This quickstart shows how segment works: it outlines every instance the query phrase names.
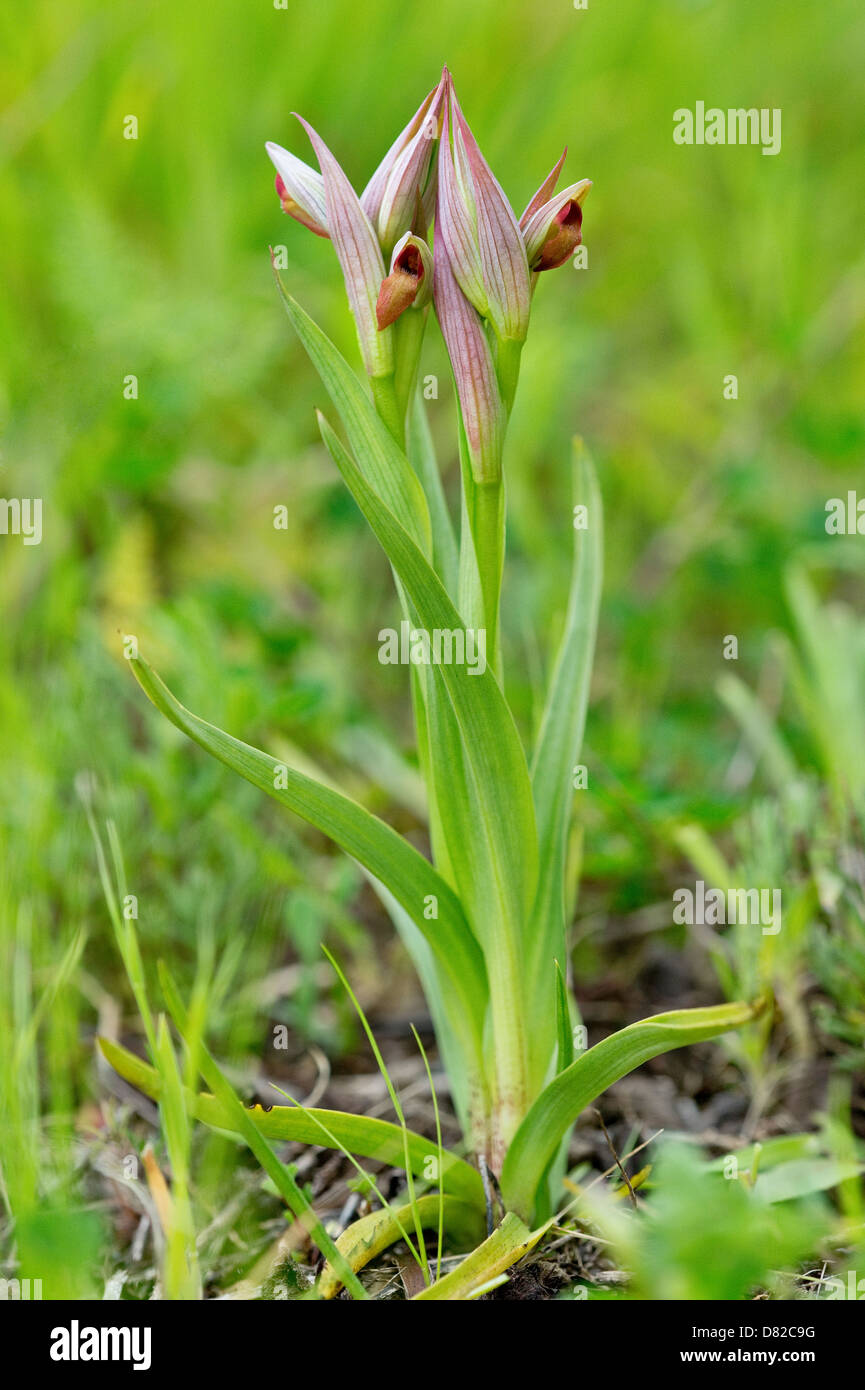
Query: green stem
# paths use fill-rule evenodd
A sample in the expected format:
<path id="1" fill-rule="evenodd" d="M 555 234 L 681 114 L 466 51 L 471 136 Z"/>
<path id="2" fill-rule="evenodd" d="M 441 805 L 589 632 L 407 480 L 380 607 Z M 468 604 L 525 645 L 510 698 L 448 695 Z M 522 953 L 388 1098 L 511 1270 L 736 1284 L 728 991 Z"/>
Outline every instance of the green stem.
<path id="1" fill-rule="evenodd" d="M 495 344 L 496 372 L 501 395 L 508 417 L 513 405 L 518 383 L 523 342 L 512 339 L 498 339 Z"/>
<path id="2" fill-rule="evenodd" d="M 487 961 L 495 1077 L 494 1108 L 490 1127 L 489 1156 L 490 1165 L 496 1175 L 500 1175 L 507 1150 L 524 1117 L 529 1103 L 527 1041 L 525 1026 L 524 983 L 520 963 L 513 950 L 514 933 L 505 931 Z"/>
<path id="3" fill-rule="evenodd" d="M 395 378 L 392 374 L 385 377 L 369 377 L 375 409 L 401 448 L 405 450 L 405 413 L 400 411 L 395 384 Z"/>
<path id="4" fill-rule="evenodd" d="M 474 544 L 482 595 L 487 647 L 487 661 L 501 681 L 500 634 L 500 600 L 505 548 L 505 487 L 502 475 L 495 482 L 477 483 L 472 478 L 467 479 L 467 511 Z"/>
<path id="5" fill-rule="evenodd" d="M 395 356 L 396 364 L 394 382 L 397 405 L 401 420 L 405 420 L 416 382 L 421 349 L 429 311 L 428 306 L 421 309 L 410 308 L 392 325 L 395 336 Z"/>

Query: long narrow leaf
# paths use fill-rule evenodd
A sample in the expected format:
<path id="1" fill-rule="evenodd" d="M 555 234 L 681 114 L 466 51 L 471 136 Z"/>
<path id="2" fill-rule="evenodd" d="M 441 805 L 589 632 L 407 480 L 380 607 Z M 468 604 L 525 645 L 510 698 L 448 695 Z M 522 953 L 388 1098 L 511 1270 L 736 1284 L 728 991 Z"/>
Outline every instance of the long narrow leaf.
<path id="1" fill-rule="evenodd" d="M 471 673 L 465 664 L 447 662 L 428 668 L 444 680 L 462 732 L 482 823 L 478 827 L 494 854 L 500 886 L 506 892 L 512 889 L 521 915 L 530 908 L 537 875 L 536 830 L 526 761 L 513 719 L 490 669 Z M 349 488 L 387 554 L 428 632 L 463 629 L 462 621 L 440 581 L 403 526 L 376 495 L 323 416 L 318 415 L 322 435 Z"/>
<path id="2" fill-rule="evenodd" d="M 443 488 L 428 421 L 420 393 L 415 396 L 410 420 L 409 457 L 424 489 L 430 512 L 433 546 L 433 564 L 450 596 L 455 599 L 458 591 L 458 547 Z"/>
<path id="3" fill-rule="evenodd" d="M 495 1231 L 450 1273 L 417 1295 L 413 1301 L 424 1300 L 461 1301 L 473 1298 L 488 1284 L 531 1251 L 549 1228 L 549 1222 L 533 1231 L 515 1214 L 509 1212 Z"/>
<path id="4" fill-rule="evenodd" d="M 358 1271 L 403 1236 L 405 1226 L 414 1218 L 426 1229 L 437 1229 L 440 1218 L 440 1200 L 447 1230 L 453 1239 L 464 1245 L 474 1245 L 483 1238 L 483 1218 L 476 1208 L 460 1199 L 448 1196 L 441 1199 L 436 1195 L 424 1195 L 417 1199 L 413 1211 L 411 1203 L 392 1209 L 376 1210 L 354 1222 L 336 1241 L 337 1248 L 354 1271 Z M 340 1277 L 328 1264 L 320 1276 L 319 1291 L 323 1298 L 332 1298 L 343 1284 Z"/>
<path id="5" fill-rule="evenodd" d="M 548 1067 L 555 1037 L 550 1003 L 554 959 L 565 960 L 565 911 L 564 888 L 566 849 L 573 796 L 572 773 L 580 755 L 588 703 L 602 581 L 603 557 L 603 523 L 601 499 L 594 468 L 579 441 L 575 441 L 575 489 L 578 502 L 587 508 L 588 528 L 575 531 L 575 555 L 567 615 L 533 762 L 532 778 L 537 818 L 540 863 L 529 970 L 533 1004 L 532 1055 L 534 1076 L 541 1080 Z"/>
<path id="6" fill-rule="evenodd" d="M 483 960 L 454 893 L 427 860 L 391 828 L 344 795 L 289 768 L 271 756 L 239 740 L 199 718 L 179 703 L 141 655 L 130 659 L 133 672 L 150 700 L 168 719 L 214 757 L 329 836 L 386 886 L 424 935 L 464 1012 L 464 1039 L 477 1035 L 485 1006 L 486 988 Z M 425 900 L 434 896 L 438 905 L 438 920 L 428 920 L 424 915 Z"/>
<path id="7" fill-rule="evenodd" d="M 499 1075 L 501 1128 L 509 1139 L 527 1092 L 527 1041 L 525 1025 L 523 961 L 525 933 L 536 884 L 537 848 L 534 809 L 525 757 L 513 719 L 493 673 L 488 669 L 471 671 L 464 665 L 447 662 L 427 668 L 431 688 L 445 687 L 461 732 L 474 814 L 465 825 L 479 872 L 467 911 L 484 948 L 489 979 L 496 1068 Z M 318 414 L 322 435 L 354 498 L 378 538 L 427 633 L 462 630 L 462 621 L 438 578 L 410 536 L 370 486 L 322 414 Z"/>
<path id="8" fill-rule="evenodd" d="M 298 1142 L 323 1147 L 323 1129 L 329 1129 L 345 1149 L 358 1156 L 402 1168 L 404 1161 L 403 1131 L 399 1126 L 378 1119 L 339 1111 L 278 1106 L 267 1109 L 256 1106 L 244 1112 L 263 1136 L 274 1142 Z M 161 1082 L 157 1071 L 123 1046 L 100 1036 L 98 1045 L 106 1059 L 118 1074 L 158 1103 L 161 1093 Z M 484 1209 L 483 1187 L 480 1174 L 457 1155 L 445 1149 L 440 1174 L 443 1189 L 472 1203 L 480 1210 Z M 226 1110 L 216 1096 L 203 1093 L 189 1098 L 190 1114 L 209 1127 L 231 1133 L 239 1133 L 236 1115 Z M 423 1179 L 430 1158 L 438 1151 L 435 1142 L 408 1130 L 408 1152 L 414 1175 Z"/>
<path id="9" fill-rule="evenodd" d="M 321 378 L 341 418 L 352 448 L 360 461 L 368 482 L 427 555 L 431 550 L 431 529 L 428 509 L 422 486 L 405 455 L 381 420 L 356 375 L 335 346 L 285 289 L 277 272 L 275 273 L 283 304 L 302 343 Z"/>
<path id="10" fill-rule="evenodd" d="M 559 1141 L 584 1108 L 615 1082 L 648 1060 L 665 1052 L 715 1037 L 756 1019 L 766 1006 L 765 999 L 752 1004 L 736 1003 L 705 1008 L 676 1011 L 651 1017 L 631 1025 L 606 1038 L 579 1056 L 567 1069 L 557 1075 L 536 1100 L 520 1126 L 507 1153 L 501 1180 L 501 1189 L 506 1208 L 528 1218 L 533 1210 L 536 1192 Z"/>

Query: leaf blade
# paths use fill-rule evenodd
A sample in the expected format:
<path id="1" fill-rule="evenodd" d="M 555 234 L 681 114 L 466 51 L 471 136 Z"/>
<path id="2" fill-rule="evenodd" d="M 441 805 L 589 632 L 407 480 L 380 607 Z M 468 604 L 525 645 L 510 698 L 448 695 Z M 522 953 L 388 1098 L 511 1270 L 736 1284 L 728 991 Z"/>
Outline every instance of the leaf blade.
<path id="1" fill-rule="evenodd" d="M 397 1125 L 372 1117 L 324 1109 L 275 1106 L 268 1110 L 257 1105 L 243 1111 L 262 1134 L 274 1142 L 300 1142 L 324 1148 L 323 1133 L 328 1127 L 346 1149 L 355 1155 L 402 1168 L 404 1161 L 404 1131 Z M 160 1098 L 161 1081 L 155 1069 L 120 1044 L 100 1036 L 98 1042 L 102 1054 L 120 1076 L 157 1102 Z M 480 1174 L 459 1156 L 446 1148 L 440 1174 L 443 1189 L 484 1210 L 484 1197 Z M 213 1094 L 200 1093 L 190 1097 L 190 1114 L 212 1128 L 235 1134 L 239 1133 L 236 1121 Z M 415 1175 L 422 1178 L 428 1158 L 437 1156 L 435 1142 L 408 1130 L 409 1155 Z"/>
<path id="2" fill-rule="evenodd" d="M 603 572 L 603 520 L 601 499 L 595 470 L 578 439 L 574 443 L 575 496 L 588 508 L 588 528 L 575 533 L 575 553 L 567 614 L 533 760 L 532 783 L 538 826 L 539 860 L 538 893 L 533 912 L 535 931 L 529 966 L 533 1002 L 533 1071 L 540 1078 L 546 1072 L 554 1040 L 547 1005 L 553 959 L 565 960 L 565 907 L 564 888 L 567 840 L 573 797 L 571 774 L 580 753 L 588 704 Z"/>
<path id="3" fill-rule="evenodd" d="M 140 654 L 129 659 L 136 679 L 155 707 L 200 746 L 235 772 L 324 832 L 386 886 L 426 938 L 440 968 L 448 978 L 466 1016 L 462 1036 L 468 1042 L 467 1028 L 478 1034 L 487 995 L 482 957 L 463 915 L 459 900 L 432 865 L 393 829 L 341 793 L 294 770 L 274 758 L 207 723 L 182 706 Z M 424 899 L 434 895 L 438 904 L 438 920 L 430 921 L 424 917 Z M 276 772 L 285 786 L 275 786 Z"/>
<path id="4" fill-rule="evenodd" d="M 544 1089 L 524 1119 L 508 1151 L 502 1172 L 501 1187 L 507 1209 L 530 1219 L 537 1188 L 561 1138 L 586 1106 L 615 1082 L 646 1061 L 662 1053 L 714 1037 L 756 1019 L 766 1006 L 765 998 L 753 1004 L 735 1003 L 700 1009 L 681 1010 L 649 1017 L 612 1034 L 579 1056 Z"/>
<path id="5" fill-rule="evenodd" d="M 429 555 L 431 546 L 431 523 L 423 488 L 408 460 L 370 402 L 357 376 L 324 332 L 284 288 L 279 273 L 275 272 L 277 283 L 284 307 L 301 342 L 322 380 L 342 420 L 352 448 L 361 462 L 367 480 L 424 552 Z"/>

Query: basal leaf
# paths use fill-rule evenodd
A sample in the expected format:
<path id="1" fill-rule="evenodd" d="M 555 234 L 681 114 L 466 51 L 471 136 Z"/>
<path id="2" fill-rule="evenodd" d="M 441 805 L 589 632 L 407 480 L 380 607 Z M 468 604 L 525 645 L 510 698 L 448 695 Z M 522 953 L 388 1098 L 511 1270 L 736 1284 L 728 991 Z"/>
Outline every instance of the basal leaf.
<path id="1" fill-rule="evenodd" d="M 754 1004 L 736 1003 L 705 1008 L 676 1011 L 647 1018 L 609 1036 L 585 1052 L 550 1082 L 529 1110 L 510 1145 L 502 1171 L 501 1188 L 506 1208 L 530 1219 L 537 1189 L 561 1138 L 583 1109 L 615 1082 L 651 1058 L 677 1048 L 709 1039 L 756 1019 L 766 1006 L 765 999 Z"/>
<path id="2" fill-rule="evenodd" d="M 266 1139 L 275 1142 L 296 1142 L 325 1147 L 323 1128 L 329 1129 L 344 1148 L 354 1155 L 402 1168 L 404 1164 L 404 1141 L 402 1127 L 380 1119 L 325 1109 L 300 1109 L 294 1106 L 274 1106 L 268 1109 L 257 1105 L 244 1111 Z M 123 1078 L 154 1100 L 160 1101 L 161 1080 L 157 1071 L 125 1048 L 101 1036 L 98 1044 L 106 1059 Z M 440 1176 L 443 1189 L 484 1210 L 484 1199 L 481 1175 L 464 1160 L 445 1149 Z M 214 1095 L 203 1093 L 189 1097 L 190 1113 L 210 1127 L 231 1133 L 239 1133 L 236 1119 Z M 409 1130 L 409 1156 L 415 1176 L 424 1178 L 431 1158 L 437 1158 L 438 1150 L 434 1141 Z"/>
<path id="3" fill-rule="evenodd" d="M 406 1204 L 398 1208 L 375 1210 L 352 1224 L 337 1239 L 336 1246 L 354 1271 L 358 1271 L 400 1238 L 404 1229 L 416 1219 L 424 1229 L 437 1229 L 441 1205 L 438 1195 L 425 1195 L 418 1198 L 414 1205 Z M 444 1199 L 444 1224 L 451 1238 L 463 1247 L 476 1245 L 483 1237 L 484 1228 L 482 1215 L 475 1206 L 447 1195 Z M 333 1298 L 342 1285 L 342 1278 L 327 1264 L 320 1277 L 319 1291 L 323 1298 Z"/>
<path id="4" fill-rule="evenodd" d="M 415 1300 L 463 1301 L 472 1299 L 497 1277 L 531 1251 L 549 1228 L 549 1222 L 533 1231 L 513 1213 L 508 1213 L 496 1230 L 452 1271 L 416 1296 Z"/>

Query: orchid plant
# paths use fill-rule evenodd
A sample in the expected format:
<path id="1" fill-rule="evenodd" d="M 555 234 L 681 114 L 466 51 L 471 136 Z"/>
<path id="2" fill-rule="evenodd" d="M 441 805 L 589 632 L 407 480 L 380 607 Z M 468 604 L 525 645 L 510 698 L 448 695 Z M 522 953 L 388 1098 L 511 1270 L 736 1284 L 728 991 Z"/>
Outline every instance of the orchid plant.
<path id="1" fill-rule="evenodd" d="M 535 747 L 528 758 L 505 695 L 499 612 L 506 533 L 503 451 L 539 276 L 567 263 L 581 239 L 583 204 L 591 185 L 585 178 L 555 192 L 566 154 L 561 155 L 518 220 L 471 132 L 446 69 L 358 196 L 333 154 L 305 120 L 319 171 L 278 145 L 268 144 L 282 209 L 336 250 L 356 328 L 368 389 L 326 335 L 279 283 L 286 311 L 342 422 L 344 439 L 320 413 L 321 438 L 393 568 L 398 605 L 412 632 L 486 633 L 487 664 L 476 670 L 454 661 L 411 660 L 409 674 L 420 768 L 427 789 L 431 859 L 341 791 L 230 736 L 183 708 L 140 654 L 130 657 L 136 677 L 156 707 L 203 748 L 331 838 L 363 868 L 392 919 L 423 982 L 468 1157 L 441 1150 L 431 1170 L 431 1141 L 406 1129 L 395 1093 L 398 1123 L 290 1104 L 236 1114 L 209 1057 L 201 1070 L 213 1092 L 188 1098 L 194 1116 L 253 1141 L 296 1139 L 399 1165 L 407 1175 L 409 1207 L 372 1212 L 340 1237 L 320 1282 L 325 1293 L 345 1282 L 357 1295 L 356 1269 L 405 1231 L 406 1210 L 418 1230 L 440 1221 L 458 1244 L 475 1243 L 498 1202 L 500 1221 L 454 1271 L 429 1283 L 420 1297 L 470 1298 L 538 1241 L 556 1211 L 569 1131 L 581 1110 L 620 1077 L 661 1052 L 719 1035 L 756 1017 L 763 1004 L 733 1003 L 646 1018 L 582 1051 L 575 1047 L 577 1008 L 566 981 L 567 926 L 576 902 L 568 851 L 573 798 L 572 771 L 579 757 L 588 700 L 602 571 L 602 505 L 593 468 L 579 445 L 575 446 L 574 487 L 588 524 L 578 532 L 567 615 Z M 418 386 L 419 358 L 431 307 L 442 332 L 454 378 L 461 491 L 459 534 L 450 516 Z M 126 1077 L 158 1096 L 159 1073 L 116 1045 L 105 1043 L 106 1054 Z M 417 1195 L 432 1173 L 439 1196 Z M 183 1033 L 183 1009 L 175 997 L 172 1014 Z"/>

